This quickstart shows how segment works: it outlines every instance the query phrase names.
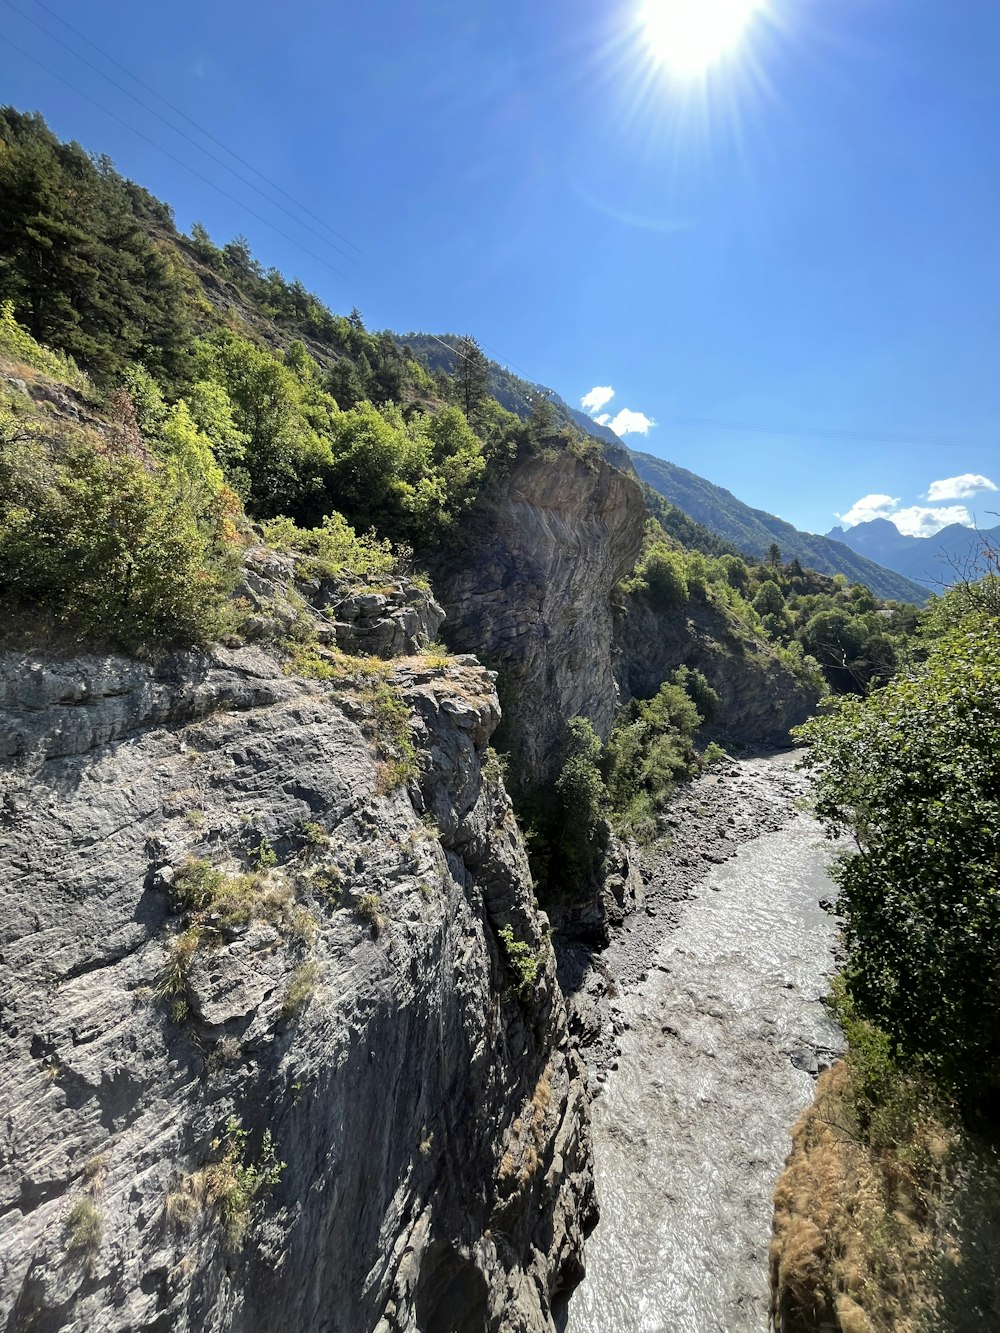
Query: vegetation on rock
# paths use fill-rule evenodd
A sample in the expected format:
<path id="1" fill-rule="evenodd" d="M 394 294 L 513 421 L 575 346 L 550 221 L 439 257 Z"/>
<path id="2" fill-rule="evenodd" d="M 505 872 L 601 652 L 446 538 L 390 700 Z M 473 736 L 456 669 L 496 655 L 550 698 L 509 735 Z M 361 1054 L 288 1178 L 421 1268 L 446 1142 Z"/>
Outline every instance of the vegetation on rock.
<path id="1" fill-rule="evenodd" d="M 797 1130 L 792 1158 L 777 1190 L 772 1267 L 776 1325 L 784 1333 L 830 1327 L 845 1331 L 979 1328 L 997 1290 L 996 1237 L 1000 1228 L 1000 1174 L 995 1112 L 1000 1086 L 1000 897 L 1000 791 L 996 781 L 1000 744 L 1000 582 L 993 574 L 973 585 L 960 585 L 933 604 L 897 676 L 865 698 L 844 695 L 800 729 L 814 783 L 816 812 L 830 836 L 851 839 L 834 864 L 842 929 L 841 971 L 834 989 L 834 1005 L 850 1045 L 844 1062 L 824 1077 Z"/>

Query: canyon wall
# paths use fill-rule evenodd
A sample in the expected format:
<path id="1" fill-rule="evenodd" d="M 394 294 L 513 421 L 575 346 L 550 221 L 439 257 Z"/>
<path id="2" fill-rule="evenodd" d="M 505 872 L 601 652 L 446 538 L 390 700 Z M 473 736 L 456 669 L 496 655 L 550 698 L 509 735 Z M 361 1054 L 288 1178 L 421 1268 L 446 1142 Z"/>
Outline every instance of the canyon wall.
<path id="1" fill-rule="evenodd" d="M 568 1040 L 545 918 L 536 909 L 520 834 L 487 744 L 500 716 L 491 676 L 470 659 L 397 658 L 377 681 L 291 679 L 268 650 L 246 646 L 149 662 L 95 656 L 45 661 L 7 653 L 0 664 L 1 1033 L 7 1109 L 0 1132 L 0 1323 L 6 1330 L 308 1330 L 449 1333 L 541 1330 L 582 1271 L 582 1235 L 594 1218 L 585 1073 Z M 394 784 L 377 742 L 386 689 L 405 705 L 420 773 Z M 207 864 L 228 873 L 218 913 L 180 906 L 175 887 Z"/>
<path id="2" fill-rule="evenodd" d="M 470 520 L 467 550 L 435 576 L 435 589 L 448 614 L 444 633 L 459 651 L 475 652 L 500 670 L 504 706 L 510 717 L 503 737 L 512 754 L 517 779 L 529 784 L 549 777 L 558 764 L 565 722 L 576 715 L 588 718 L 603 738 L 609 733 L 618 699 L 614 675 L 614 626 L 611 598 L 613 587 L 633 569 L 640 552 L 646 515 L 641 490 L 633 478 L 600 461 L 585 460 L 563 451 L 552 457 L 535 457 L 517 465 L 495 494 Z"/>

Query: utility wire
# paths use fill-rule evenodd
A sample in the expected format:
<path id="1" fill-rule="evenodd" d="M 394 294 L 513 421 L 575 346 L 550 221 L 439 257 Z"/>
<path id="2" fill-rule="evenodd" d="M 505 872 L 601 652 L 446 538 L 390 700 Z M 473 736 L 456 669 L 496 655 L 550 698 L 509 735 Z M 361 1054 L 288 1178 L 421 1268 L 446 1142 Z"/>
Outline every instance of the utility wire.
<path id="1" fill-rule="evenodd" d="M 363 256 L 360 248 L 320 218 L 252 164 L 238 154 L 156 90 L 123 65 L 41 0 L 34 0 L 39 7 L 66 27 L 105 59 L 162 102 L 172 111 L 183 119 L 295 205 L 300 210 L 320 223 L 328 231 Z M 29 22 L 47 37 L 62 47 L 145 110 L 156 117 L 169 128 L 256 192 L 271 205 L 278 208 L 294 221 L 326 244 L 331 244 L 313 228 L 268 195 L 252 182 L 167 119 L 72 47 L 47 29 L 9 0 L 2 0 L 10 9 Z M 60 75 L 49 69 L 33 57 L 27 57 L 79 94 L 85 97 L 118 122 L 125 125 L 173 160 L 186 168 L 226 197 L 286 239 L 290 240 L 311 257 L 319 259 L 315 254 L 250 209 L 193 168 L 144 135 L 87 94 L 76 88 Z M 487 344 L 482 344 L 508 371 L 513 370 L 530 384 L 534 383 L 523 369 Z M 435 334 L 426 335 L 447 349 L 457 360 L 468 360 L 469 356 Z M 339 245 L 332 247 L 349 262 L 357 263 L 353 256 L 347 255 Z M 339 269 L 327 264 L 338 276 L 346 277 Z M 8 42 L 15 50 L 19 49 L 8 37 Z"/>
<path id="2" fill-rule="evenodd" d="M 364 256 L 364 251 L 318 216 L 287 191 L 267 176 L 256 166 L 242 157 L 154 88 L 145 82 L 104 50 L 77 28 L 41 0 L 34 0 L 37 5 L 71 31 L 106 60 L 124 73 L 136 83 L 157 98 L 172 111 L 183 119 L 241 164 L 250 170 L 272 188 L 323 227 L 339 240 Z"/>
<path id="3" fill-rule="evenodd" d="M 668 426 L 697 427 L 743 433 L 763 434 L 796 439 L 822 438 L 853 443 L 924 446 L 929 447 L 974 447 L 960 441 L 906 434 L 874 434 L 825 428 L 806 427 L 799 429 L 775 427 L 765 425 L 681 417 L 657 423 Z"/>
<path id="4" fill-rule="evenodd" d="M 867 434 L 823 428 L 788 429 L 757 424 L 729 422 L 700 418 L 673 418 L 661 424 L 677 427 L 696 427 L 734 432 L 762 434 L 794 439 L 830 439 L 854 443 L 948 447 L 969 447 L 960 441 L 922 438 L 918 436 Z M 248 186 L 268 202 L 350 262 L 359 262 L 253 183 L 118 82 L 66 42 L 49 31 L 9 0 L 2 0 L 10 9 L 27 21 L 196 148 Z M 361 249 L 193 119 L 40 0 L 34 0 L 39 7 L 79 37 L 104 58 L 275 190 L 361 256 Z M 8 45 L 122 125 L 289 242 L 345 280 L 348 276 L 158 143 L 7 38 Z M 530 384 L 534 383 L 523 369 L 484 342 L 483 347 Z M 435 334 L 425 334 L 460 359 L 468 359 L 468 355 Z"/>
<path id="5" fill-rule="evenodd" d="M 118 123 L 126 128 L 180 166 L 276 233 L 346 281 L 350 281 L 346 274 L 251 208 L 193 167 L 105 106 L 95 98 L 77 87 L 63 76 L 50 68 L 36 57 L 13 42 L 7 35 L 3 34 L 3 38 L 9 47 L 67 86 L 73 92 L 82 97 Z"/>
<path id="6" fill-rule="evenodd" d="M 159 120 L 171 130 L 234 176 L 287 216 L 296 224 L 312 234 L 325 246 L 329 246 L 349 262 L 355 264 L 359 261 L 340 246 L 330 241 L 319 231 L 301 219 L 283 204 L 272 198 L 250 179 L 227 163 L 224 159 L 203 146 L 192 136 L 172 123 L 152 106 L 131 92 L 122 84 L 60 38 L 46 29 L 33 18 L 13 4 L 11 0 L 3 0 L 7 7 L 38 29 L 45 36 L 72 54 L 75 58 L 106 80 L 123 94 Z"/>

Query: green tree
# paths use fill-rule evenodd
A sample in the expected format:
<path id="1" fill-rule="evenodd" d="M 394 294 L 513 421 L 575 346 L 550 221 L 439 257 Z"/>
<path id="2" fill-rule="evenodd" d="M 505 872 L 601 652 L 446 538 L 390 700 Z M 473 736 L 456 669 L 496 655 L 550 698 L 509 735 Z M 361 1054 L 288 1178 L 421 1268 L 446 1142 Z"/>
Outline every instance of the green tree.
<path id="1" fill-rule="evenodd" d="M 780 565 L 782 557 L 780 548 L 777 543 L 773 543 L 768 547 L 765 558 L 771 566 L 776 567 Z"/>
<path id="2" fill-rule="evenodd" d="M 167 382 L 183 381 L 189 332 L 187 304 L 175 261 L 149 237 L 146 224 L 151 198 L 118 176 L 106 159 L 92 160 L 77 144 L 60 144 L 39 116 L 22 114 L 10 108 L 0 108 L 0 300 L 11 299 L 19 318 L 35 339 L 67 354 L 105 381 L 112 381 L 125 364 L 138 361 Z"/>
<path id="3" fill-rule="evenodd" d="M 558 867 L 559 882 L 564 891 L 575 892 L 585 889 L 593 883 L 606 841 L 607 831 L 604 815 L 606 792 L 600 768 L 602 747 L 590 721 L 578 716 L 567 724 L 566 758 L 554 785 L 558 806 L 556 833 L 553 842 L 553 854 Z"/>
<path id="4" fill-rule="evenodd" d="M 864 700 L 848 697 L 837 700 L 831 713 L 807 723 L 798 734 L 811 745 L 806 763 L 813 775 L 818 816 L 831 834 L 850 833 L 854 843 L 834 867 L 845 949 L 844 977 L 860 1014 L 882 1028 L 904 1055 L 922 1062 L 946 1082 L 979 1090 L 1000 1085 L 1000 791 L 996 760 L 1000 749 L 1000 621 L 982 618 L 944 633 L 923 663 L 899 675 Z"/>
<path id="5" fill-rule="evenodd" d="M 248 503 L 253 513 L 264 518 L 285 513 L 308 523 L 320 521 L 332 459 L 329 441 L 315 431 L 304 408 L 305 390 L 293 371 L 266 350 L 226 329 L 196 344 L 196 361 L 201 377 L 219 383 L 226 392 L 237 432 L 244 439 L 243 464 L 250 484 Z"/>
<path id="6" fill-rule="evenodd" d="M 664 611 L 683 607 L 688 602 L 689 588 L 684 556 L 662 543 L 654 543 L 640 562 L 636 572 L 637 577 L 646 588 L 650 603 L 655 609 Z"/>
<path id="7" fill-rule="evenodd" d="M 762 616 L 779 616 L 785 611 L 785 601 L 781 591 L 777 584 L 769 580 L 763 583 L 754 598 L 752 604 L 755 610 Z"/>
<path id="8" fill-rule="evenodd" d="M 467 418 L 471 421 L 487 394 L 489 373 L 489 363 L 477 341 L 471 337 L 462 337 L 456 347 L 455 379 L 458 387 L 460 403 Z"/>

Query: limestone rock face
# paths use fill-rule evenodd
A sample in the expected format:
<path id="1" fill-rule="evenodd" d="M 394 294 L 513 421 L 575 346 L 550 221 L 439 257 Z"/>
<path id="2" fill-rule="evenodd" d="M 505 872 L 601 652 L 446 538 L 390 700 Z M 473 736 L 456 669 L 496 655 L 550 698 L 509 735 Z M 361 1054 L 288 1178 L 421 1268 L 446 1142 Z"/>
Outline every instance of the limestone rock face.
<path id="1" fill-rule="evenodd" d="M 650 698 L 676 667 L 684 665 L 701 670 L 721 698 L 714 728 L 737 741 L 751 744 L 788 745 L 790 728 L 804 721 L 815 710 L 819 695 L 776 658 L 768 645 L 736 634 L 712 606 L 693 601 L 681 610 L 655 611 L 642 596 L 632 596 L 619 614 L 617 632 L 620 653 L 616 665 L 621 698 Z"/>
<path id="2" fill-rule="evenodd" d="M 632 570 L 640 552 L 645 514 L 642 492 L 633 478 L 599 461 L 583 461 L 567 452 L 553 458 L 533 458 L 517 465 L 494 498 L 472 519 L 468 554 L 435 578 L 435 587 L 447 613 L 446 634 L 460 651 L 473 651 L 501 670 L 504 706 L 512 714 L 509 738 L 520 778 L 530 783 L 547 778 L 557 764 L 565 720 L 578 715 L 589 718 L 602 738 L 609 732 L 617 704 L 613 662 L 612 588 Z"/>
<path id="3" fill-rule="evenodd" d="M 553 1327 L 551 1311 L 581 1276 L 582 1236 L 594 1213 L 585 1074 L 569 1043 L 545 919 L 535 908 L 523 846 L 487 742 L 500 717 L 491 676 L 466 658 L 436 668 L 423 658 L 399 659 L 386 683 L 406 705 L 421 772 L 409 785 L 392 786 L 378 752 L 378 700 L 362 683 L 291 680 L 264 649 L 247 647 L 150 663 L 118 658 L 0 659 L 0 1061 L 0 1326 L 12 1331 L 327 1331 L 331 1333 L 533 1333 Z M 245 877 L 264 905 L 243 922 L 203 912 L 189 958 L 192 922 L 169 889 L 193 857 Z M 568 544 L 556 513 L 538 506 L 538 543 L 553 556 L 553 576 L 570 582 Z M 591 521 L 611 548 L 611 514 L 630 513 L 631 497 L 610 484 Z M 529 985 L 499 932 L 508 927 L 538 967 Z M 262 1187 L 272 1162 L 285 1163 L 270 1191 Z M 630 552 L 605 550 L 606 568 L 625 562 Z M 567 691 L 577 674 L 560 651 Z"/>

